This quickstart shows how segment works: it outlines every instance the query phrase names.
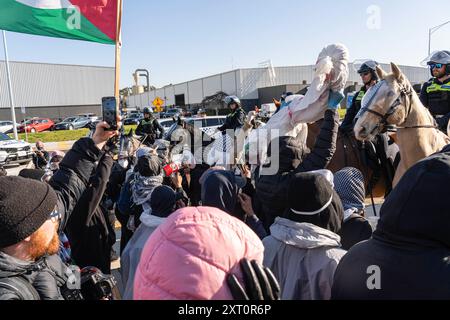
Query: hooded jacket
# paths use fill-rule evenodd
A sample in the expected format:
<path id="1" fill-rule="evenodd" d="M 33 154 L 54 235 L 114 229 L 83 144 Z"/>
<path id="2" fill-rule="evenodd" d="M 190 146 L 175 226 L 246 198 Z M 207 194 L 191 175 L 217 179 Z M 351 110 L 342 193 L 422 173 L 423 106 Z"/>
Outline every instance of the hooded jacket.
<path id="1" fill-rule="evenodd" d="M 347 252 L 341 249 L 340 238 L 337 234 L 309 223 L 299 223 L 283 218 L 276 218 L 275 222 L 271 227 L 271 235 L 263 240 L 265 249 L 264 260 L 264 265 L 273 271 L 280 284 L 282 290 L 281 295 L 281 300 L 330 300 L 334 273 L 339 261 Z"/>
<path id="2" fill-rule="evenodd" d="M 450 178 L 450 153 L 441 153 L 433 156 L 418 163 L 407 172 L 385 202 L 380 212 L 381 218 L 372 239 L 359 244 L 352 248 L 342 260 L 336 272 L 332 292 L 333 299 L 389 300 L 450 299 L 450 231 L 449 202 L 450 186 L 448 182 Z"/>
<path id="3" fill-rule="evenodd" d="M 126 247 L 121 257 L 121 272 L 123 285 L 125 289 L 123 296 L 124 300 L 133 300 L 133 290 L 135 273 L 140 260 L 142 251 L 151 234 L 161 225 L 174 210 L 177 200 L 183 198 L 183 191 L 181 190 L 176 193 L 173 190 L 166 186 L 159 186 L 153 193 L 150 201 L 151 203 L 151 212 L 145 212 L 141 215 L 140 220 L 142 223 L 137 229 L 133 236 Z"/>
<path id="4" fill-rule="evenodd" d="M 339 234 L 342 239 L 342 247 L 346 250 L 348 250 L 356 244 L 369 239 L 372 235 L 372 228 L 369 222 L 360 214 L 364 214 L 365 202 L 365 186 L 363 174 L 357 168 L 345 168 L 334 174 L 334 183 L 335 189 L 341 199 L 345 211 L 344 214 L 344 221 L 342 225 L 342 228 Z"/>
<path id="5" fill-rule="evenodd" d="M 277 174 L 273 175 L 261 175 L 256 178 L 256 196 L 253 203 L 255 211 L 261 220 L 267 232 L 277 216 L 281 216 L 286 209 L 288 187 L 295 174 L 305 172 L 323 169 L 327 167 L 335 152 L 336 148 L 337 131 L 339 125 L 337 111 L 327 110 L 322 128 L 311 153 L 310 153 L 304 142 L 299 139 L 288 137 L 283 137 L 279 138 L 279 170 Z M 271 149 L 269 146 L 269 153 Z"/>
<path id="6" fill-rule="evenodd" d="M 242 209 L 238 201 L 239 188 L 236 183 L 235 175 L 230 171 L 216 171 L 211 173 L 210 173 L 203 183 L 202 188 L 202 202 L 203 206 L 214 207 L 224 211 L 233 216 L 241 220 L 245 220 L 244 217 L 245 214 Z M 246 221 L 247 224 L 262 240 L 267 234 L 261 222 L 255 215 Z"/>
<path id="7" fill-rule="evenodd" d="M 229 273 L 234 273 L 242 282 L 242 274 L 238 263 L 244 258 L 262 263 L 264 246 L 253 231 L 240 221 L 219 209 L 207 207 L 188 207 L 177 211 L 168 218 L 152 235 L 146 244 L 136 274 L 134 284 L 134 300 L 233 300 L 232 294 L 226 283 L 226 278 Z"/>

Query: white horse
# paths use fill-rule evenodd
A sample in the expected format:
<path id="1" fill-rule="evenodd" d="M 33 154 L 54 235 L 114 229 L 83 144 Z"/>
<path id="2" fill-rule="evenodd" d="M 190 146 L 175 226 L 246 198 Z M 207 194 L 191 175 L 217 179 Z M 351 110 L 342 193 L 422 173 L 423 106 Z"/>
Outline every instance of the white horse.
<path id="1" fill-rule="evenodd" d="M 419 161 L 441 150 L 450 143 L 450 138 L 438 129 L 430 112 L 424 107 L 409 81 L 396 64 L 391 63 L 392 73 L 388 74 L 378 67 L 376 72 L 382 81 L 369 90 L 363 100 L 362 107 L 354 130 L 356 138 L 362 141 L 372 140 L 376 135 L 385 130 L 387 126 L 394 126 L 398 129 L 396 140 L 400 150 L 401 160 L 394 179 L 393 186 L 397 185 L 405 172 Z"/>

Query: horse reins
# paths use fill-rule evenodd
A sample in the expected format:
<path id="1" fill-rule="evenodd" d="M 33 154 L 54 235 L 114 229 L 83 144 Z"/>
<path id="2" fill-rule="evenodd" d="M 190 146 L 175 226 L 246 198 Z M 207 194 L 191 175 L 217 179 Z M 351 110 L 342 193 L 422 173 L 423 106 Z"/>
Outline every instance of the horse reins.
<path id="1" fill-rule="evenodd" d="M 381 119 L 380 121 L 370 133 L 370 134 L 374 134 L 376 130 L 382 127 L 386 129 L 385 131 L 380 131 L 381 133 L 389 131 L 396 131 L 399 129 L 420 129 L 424 128 L 435 129 L 439 128 L 435 125 L 417 125 L 405 127 L 401 127 L 388 124 L 388 119 L 395 113 L 402 104 L 402 99 L 409 100 L 409 105 L 405 102 L 406 115 L 405 119 L 408 118 L 411 113 L 412 109 L 412 101 L 411 103 L 413 93 L 412 89 L 408 89 L 402 86 L 400 94 L 384 115 L 378 112 L 367 107 L 362 109 L 361 115 L 367 112 L 375 115 Z"/>

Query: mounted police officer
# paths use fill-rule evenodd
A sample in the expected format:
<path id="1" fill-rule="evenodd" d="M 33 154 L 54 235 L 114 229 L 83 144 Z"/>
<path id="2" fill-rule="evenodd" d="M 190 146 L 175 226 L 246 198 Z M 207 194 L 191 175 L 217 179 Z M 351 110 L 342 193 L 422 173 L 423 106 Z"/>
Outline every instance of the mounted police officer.
<path id="1" fill-rule="evenodd" d="M 228 96 L 224 100 L 227 105 L 227 107 L 231 109 L 231 113 L 227 117 L 224 124 L 218 130 L 222 132 L 229 130 L 235 130 L 240 128 L 244 125 L 246 114 L 242 107 L 241 102 L 239 98 L 235 96 Z"/>
<path id="2" fill-rule="evenodd" d="M 445 132 L 447 131 L 447 127 L 450 119 L 450 51 L 438 51 L 431 55 L 427 64 L 430 68 L 431 73 L 433 78 L 423 85 L 420 97 L 421 102 L 427 107 L 435 119 L 440 129 Z"/>
<path id="3" fill-rule="evenodd" d="M 136 130 L 136 135 L 143 136 L 143 144 L 150 146 L 154 144 L 156 140 L 161 138 L 164 133 L 164 129 L 155 118 L 150 108 L 146 107 L 143 111 L 144 115 L 144 119 L 141 121 Z"/>
<path id="4" fill-rule="evenodd" d="M 378 135 L 372 142 L 365 144 L 361 154 L 366 164 L 371 167 L 374 173 L 369 187 L 369 191 L 381 177 L 382 170 L 387 178 L 386 185 L 387 193 L 390 193 L 392 186 L 391 184 L 395 174 L 395 169 L 399 161 L 399 152 L 398 147 L 390 137 L 386 133 Z M 376 85 L 380 80 L 377 74 L 378 61 L 368 60 L 363 63 L 357 71 L 361 78 L 364 85 L 353 99 L 350 108 L 348 108 L 345 118 L 340 127 L 340 131 L 346 134 L 353 134 L 354 125 L 356 124 L 358 114 L 361 109 L 362 101 L 369 89 Z"/>
<path id="5" fill-rule="evenodd" d="M 345 118 L 340 127 L 340 130 L 348 133 L 353 131 L 356 117 L 361 108 L 361 103 L 367 91 L 373 86 L 378 83 L 379 79 L 377 74 L 376 69 L 379 64 L 376 61 L 370 60 L 363 63 L 357 72 L 361 77 L 362 81 L 364 85 L 359 92 L 355 95 L 349 108 L 347 108 L 347 112 Z"/>

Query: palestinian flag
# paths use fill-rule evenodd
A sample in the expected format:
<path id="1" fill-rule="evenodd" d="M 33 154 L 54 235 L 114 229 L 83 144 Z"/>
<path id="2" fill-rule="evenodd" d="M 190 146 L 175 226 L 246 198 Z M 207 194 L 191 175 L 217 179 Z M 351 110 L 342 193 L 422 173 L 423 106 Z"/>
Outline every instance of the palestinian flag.
<path id="1" fill-rule="evenodd" d="M 117 10 L 118 0 L 0 0 L 0 29 L 21 33 L 96 42 L 108 44 L 115 44 L 117 31 Z"/>

